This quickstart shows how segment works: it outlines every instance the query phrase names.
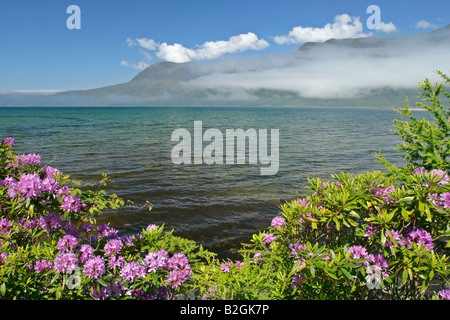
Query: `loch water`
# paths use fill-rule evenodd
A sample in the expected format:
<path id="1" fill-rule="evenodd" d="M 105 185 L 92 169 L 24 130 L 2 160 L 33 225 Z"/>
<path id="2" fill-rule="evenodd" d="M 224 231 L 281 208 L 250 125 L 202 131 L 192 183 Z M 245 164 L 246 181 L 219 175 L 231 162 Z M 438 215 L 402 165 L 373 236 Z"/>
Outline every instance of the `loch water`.
<path id="1" fill-rule="evenodd" d="M 342 171 L 355 174 L 371 170 L 385 170 L 382 166 L 374 161 L 373 153 L 380 151 L 391 161 L 401 164 L 401 159 L 394 149 L 400 140 L 393 132 L 393 119 L 401 117 L 390 108 L 349 108 L 237 107 L 20 107 L 14 108 L 0 108 L 0 138 L 12 137 L 16 140 L 15 152 L 20 153 L 36 153 L 41 155 L 43 165 L 48 163 L 74 178 L 87 182 L 97 182 L 102 170 L 113 178 L 106 190 L 134 202 L 136 208 L 150 200 L 153 210 L 126 207 L 115 211 L 107 211 L 98 219 L 98 223 L 109 223 L 123 234 L 137 233 L 150 224 L 164 225 L 166 230 L 174 230 L 174 234 L 191 239 L 224 257 L 231 255 L 255 233 L 269 226 L 271 219 L 280 212 L 279 206 L 285 201 L 297 198 L 306 192 L 307 177 L 319 177 L 330 180 L 330 175 Z M 174 164 L 171 157 L 172 148 L 178 143 L 170 139 L 175 129 L 184 128 L 194 134 L 194 121 L 201 121 L 203 129 L 215 128 L 224 133 L 228 129 L 267 129 L 269 138 L 271 129 L 279 129 L 279 169 L 276 175 L 260 175 L 261 164 Z"/>

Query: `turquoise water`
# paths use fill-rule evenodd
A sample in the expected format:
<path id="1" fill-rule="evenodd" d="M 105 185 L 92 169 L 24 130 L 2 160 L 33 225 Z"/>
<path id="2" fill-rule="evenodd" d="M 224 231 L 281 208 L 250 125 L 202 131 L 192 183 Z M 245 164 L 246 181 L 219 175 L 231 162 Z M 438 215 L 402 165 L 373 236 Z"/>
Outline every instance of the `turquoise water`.
<path id="1" fill-rule="evenodd" d="M 108 173 L 113 179 L 107 190 L 134 202 L 138 206 L 150 200 L 154 210 L 126 208 L 113 212 L 105 212 L 98 222 L 109 222 L 124 233 L 138 232 L 149 224 L 164 224 L 167 230 L 174 229 L 175 234 L 194 240 L 219 253 L 239 247 L 239 243 L 247 241 L 252 234 L 269 226 L 272 218 L 279 213 L 279 205 L 285 200 L 293 199 L 305 192 L 306 176 L 330 179 L 330 174 L 342 171 L 355 173 L 384 168 L 375 162 L 372 153 L 382 150 L 387 158 L 400 164 L 400 159 L 393 149 L 400 139 L 391 132 L 393 120 L 399 116 L 390 109 L 362 108 L 208 108 L 204 107 L 168 108 L 112 108 L 101 107 L 97 108 L 0 108 L 0 137 L 15 137 L 17 153 L 40 153 L 43 164 L 47 162 L 75 178 L 88 182 L 98 181 L 100 170 Z M 224 133 L 226 129 L 279 129 L 279 172 L 272 176 L 261 176 L 260 171 L 261 165 L 233 165 L 205 164 L 177 165 L 172 163 L 171 150 L 177 143 L 171 141 L 172 132 L 179 128 L 187 128 L 193 136 L 194 121 L 202 121 L 203 129 L 216 128 Z"/>

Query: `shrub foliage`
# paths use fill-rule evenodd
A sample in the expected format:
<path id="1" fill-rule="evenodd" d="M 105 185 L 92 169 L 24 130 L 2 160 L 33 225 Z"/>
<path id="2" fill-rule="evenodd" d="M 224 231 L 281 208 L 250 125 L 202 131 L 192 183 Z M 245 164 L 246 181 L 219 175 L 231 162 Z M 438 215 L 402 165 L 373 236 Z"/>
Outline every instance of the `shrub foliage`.
<path id="1" fill-rule="evenodd" d="M 395 120 L 396 133 L 405 141 L 397 147 L 404 155 L 409 165 L 399 168 L 385 160 L 381 153 L 376 155 L 377 161 L 386 164 L 387 172 L 375 171 L 357 175 L 342 173 L 332 175 L 330 181 L 314 178 L 308 179 L 310 192 L 298 199 L 281 204 L 281 213 L 274 217 L 270 227 L 254 235 L 251 242 L 242 246 L 240 261 L 223 261 L 192 241 L 174 236 L 162 226 L 150 225 L 137 234 L 123 235 L 108 224 L 97 225 L 96 219 L 106 208 L 119 209 L 127 204 L 115 194 L 109 195 L 103 189 L 110 179 L 104 173 L 98 184 L 81 185 L 55 168 L 41 164 L 41 156 L 34 154 L 17 155 L 13 150 L 14 138 L 0 139 L 0 296 L 4 299 L 259 299 L 448 299 L 450 233 L 449 216 L 450 212 L 449 145 L 449 107 L 444 105 L 440 97 L 449 100 L 448 85 L 450 80 L 443 72 L 437 72 L 444 82 L 432 86 L 427 78 L 421 85 L 423 101 L 417 104 L 431 115 L 431 119 L 415 119 L 407 103 L 399 112 L 407 121 Z"/>

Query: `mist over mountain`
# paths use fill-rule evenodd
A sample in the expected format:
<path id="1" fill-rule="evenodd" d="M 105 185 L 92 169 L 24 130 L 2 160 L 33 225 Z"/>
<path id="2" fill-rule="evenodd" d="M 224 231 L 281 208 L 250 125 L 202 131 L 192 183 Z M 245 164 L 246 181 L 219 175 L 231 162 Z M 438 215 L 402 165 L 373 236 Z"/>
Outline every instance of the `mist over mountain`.
<path id="1" fill-rule="evenodd" d="M 368 37 L 347 39 L 330 39 L 324 42 L 306 42 L 297 51 L 290 54 L 257 56 L 230 56 L 217 59 L 183 63 L 159 62 L 153 64 L 125 83 L 88 90 L 68 91 L 37 96 L 4 94 L 0 94 L 0 105 L 79 105 L 92 106 L 101 105 L 152 106 L 228 105 L 263 106 L 402 106 L 407 95 L 413 102 L 418 94 L 417 84 L 426 77 L 433 81 L 435 77 L 434 70 L 450 71 L 450 24 L 446 27 L 426 33 L 399 38 Z"/>

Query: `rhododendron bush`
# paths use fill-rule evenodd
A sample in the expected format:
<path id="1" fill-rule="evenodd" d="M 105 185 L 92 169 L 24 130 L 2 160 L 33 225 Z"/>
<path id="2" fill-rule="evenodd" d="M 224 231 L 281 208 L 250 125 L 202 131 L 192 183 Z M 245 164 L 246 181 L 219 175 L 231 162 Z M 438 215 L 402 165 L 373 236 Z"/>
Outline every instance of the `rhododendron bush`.
<path id="1" fill-rule="evenodd" d="M 408 118 L 410 122 L 397 122 L 398 133 L 406 142 L 399 146 L 409 164 L 401 168 L 390 163 L 380 154 L 375 157 L 386 166 L 388 172 L 374 171 L 356 175 L 341 173 L 333 175 L 330 180 L 309 178 L 309 193 L 281 205 L 281 212 L 275 216 L 267 229 L 253 235 L 251 242 L 242 246 L 239 261 L 223 261 L 192 241 L 177 237 L 160 226 L 150 225 L 137 234 L 124 235 L 107 224 L 96 224 L 96 217 L 106 209 L 119 209 L 127 204 L 115 194 L 109 195 L 102 188 L 110 180 L 104 173 L 98 185 L 89 184 L 82 187 L 59 170 L 41 162 L 40 156 L 35 154 L 17 154 L 12 150 L 15 142 L 11 137 L 0 140 L 0 297 L 7 299 L 303 299 L 450 299 L 449 280 L 450 194 L 449 161 L 450 111 L 438 97 L 442 94 L 448 103 L 450 96 L 445 87 L 450 81 L 446 75 L 439 73 L 445 82 L 432 87 L 428 80 L 422 85 L 424 101 L 418 105 L 432 114 L 432 120 L 415 120 L 407 105 L 400 113 Z"/>
<path id="2" fill-rule="evenodd" d="M 69 176 L 63 176 L 59 170 L 47 165 L 41 165 L 41 157 L 35 154 L 17 155 L 11 150 L 15 142 L 13 138 L 0 139 L 0 288 L 2 297 L 8 299 L 122 299 L 126 298 L 145 299 L 170 299 L 178 295 L 186 294 L 185 284 L 192 275 L 192 265 L 196 264 L 201 255 L 207 256 L 207 252 L 198 247 L 191 241 L 173 236 L 171 232 L 164 232 L 163 226 L 150 225 L 139 234 L 129 235 L 120 235 L 118 231 L 107 224 L 97 225 L 95 218 L 106 208 L 116 209 L 124 205 L 124 201 L 115 195 L 108 196 L 101 188 L 109 179 L 103 174 L 102 180 L 91 190 L 88 185 L 83 188 L 68 187 L 71 181 Z"/>
<path id="3" fill-rule="evenodd" d="M 259 297 L 311 299 L 403 299 L 448 298 L 449 292 L 446 288 L 450 264 L 448 257 L 450 228 L 449 224 L 450 188 L 447 173 L 439 170 L 425 171 L 420 169 L 410 173 L 408 181 L 394 183 L 387 175 L 380 172 L 372 172 L 355 176 L 344 174 L 335 175 L 333 181 L 310 179 L 311 193 L 300 199 L 283 204 L 281 214 L 273 219 L 270 228 L 253 237 L 252 243 L 244 252 L 246 258 L 241 269 L 226 269 L 228 279 L 243 275 L 247 264 L 258 264 L 272 282 L 276 289 Z M 224 285 L 222 289 L 214 288 L 215 297 L 231 297 L 230 286 Z M 241 293 L 250 294 L 241 288 Z"/>
<path id="4" fill-rule="evenodd" d="M 437 71 L 443 81 L 433 86 L 427 78 L 420 86 L 423 100 L 417 104 L 430 118 L 416 119 L 406 99 L 405 107 L 397 112 L 406 117 L 407 121 L 395 120 L 397 132 L 404 142 L 398 146 L 398 151 L 405 153 L 406 166 L 401 168 L 388 162 L 381 154 L 375 155 L 376 160 L 385 165 L 388 172 L 370 172 L 354 176 L 344 173 L 333 175 L 331 182 L 320 179 L 308 179 L 311 192 L 301 198 L 282 204 L 280 215 L 273 218 L 270 228 L 254 235 L 251 244 L 244 246 L 242 262 L 236 265 L 231 262 L 224 263 L 220 268 L 213 266 L 206 270 L 204 275 L 205 297 L 209 298 L 335 299 L 450 299 L 449 280 L 450 193 L 448 157 L 450 153 L 450 110 L 448 106 L 450 95 L 448 91 L 450 80 L 444 73 Z"/>

